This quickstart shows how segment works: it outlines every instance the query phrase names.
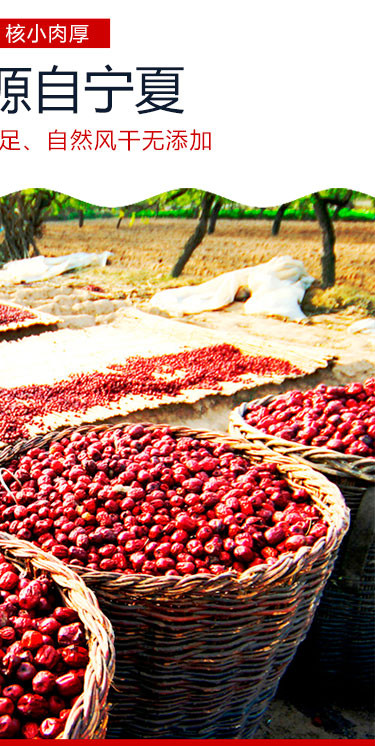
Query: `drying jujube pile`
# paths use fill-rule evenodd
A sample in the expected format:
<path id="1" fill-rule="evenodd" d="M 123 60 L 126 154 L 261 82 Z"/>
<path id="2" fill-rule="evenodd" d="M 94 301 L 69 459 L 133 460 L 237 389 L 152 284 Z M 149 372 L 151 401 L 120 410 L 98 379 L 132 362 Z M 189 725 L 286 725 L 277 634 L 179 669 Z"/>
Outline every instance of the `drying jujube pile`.
<path id="1" fill-rule="evenodd" d="M 88 661 L 88 653 L 84 628 L 76 612 L 71 608 L 63 607 L 53 582 L 48 576 L 42 574 L 34 578 L 26 571 L 21 571 L 0 553 L 0 738 L 56 738 L 63 730 L 72 707 L 83 690 L 85 671 Z"/>
<path id="2" fill-rule="evenodd" d="M 220 392 L 224 382 L 238 382 L 245 376 L 298 376 L 303 372 L 288 361 L 271 357 L 247 355 L 233 345 L 224 343 L 176 353 L 145 357 L 129 357 L 121 364 L 109 366 L 108 372 L 98 372 L 74 374 L 67 379 L 51 384 L 36 384 L 11 388 L 0 388 L 0 441 L 13 442 L 19 438 L 28 436 L 27 423 L 40 423 L 44 416 L 59 413 L 84 413 L 94 407 L 108 407 L 127 396 L 145 396 L 160 400 L 165 396 L 174 397 L 188 390 L 201 389 Z"/>
<path id="3" fill-rule="evenodd" d="M 362 383 L 351 383 L 344 386 L 328 386 L 321 384 L 311 391 L 292 391 L 274 398 L 265 406 L 260 403 L 250 404 L 245 417 L 249 424 L 271 435 L 310 446 L 321 446 L 344 453 L 364 457 L 375 457 L 375 378 L 373 377 Z"/>
<path id="4" fill-rule="evenodd" d="M 291 490 L 274 463 L 254 464 L 224 443 L 214 443 L 188 436 L 178 437 L 167 427 L 129 425 L 117 429 L 77 431 L 44 447 L 33 447 L 2 470 L 0 497 L 0 529 L 37 544 L 64 562 L 94 570 L 179 576 L 198 573 L 218 574 L 229 569 L 239 572 L 256 565 L 274 563 L 281 553 L 311 546 L 327 532 L 327 525 L 303 488 Z"/>
<path id="5" fill-rule="evenodd" d="M 4 304 L 0 303 L 0 328 L 15 323 L 20 323 L 24 321 L 29 319 L 36 318 L 32 312 L 26 310 L 20 309 Z"/>

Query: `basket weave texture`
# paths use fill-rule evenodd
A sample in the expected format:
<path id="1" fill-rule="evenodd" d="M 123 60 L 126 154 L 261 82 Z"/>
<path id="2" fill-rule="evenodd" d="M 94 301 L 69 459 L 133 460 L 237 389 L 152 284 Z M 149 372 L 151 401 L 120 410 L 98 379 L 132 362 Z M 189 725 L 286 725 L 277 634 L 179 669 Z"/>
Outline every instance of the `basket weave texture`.
<path id="1" fill-rule="evenodd" d="M 275 456 L 286 455 L 324 474 L 339 487 L 351 514 L 351 528 L 343 543 L 331 578 L 326 587 L 305 647 L 306 653 L 315 670 L 316 678 L 323 676 L 327 685 L 333 681 L 345 690 L 348 684 L 374 691 L 375 685 L 375 667 L 374 660 L 375 638 L 375 540 L 373 531 L 374 517 L 374 499 L 371 500 L 368 531 L 363 547 L 358 547 L 362 554 L 360 566 L 354 566 L 354 558 L 351 553 L 353 545 L 363 543 L 363 524 L 357 534 L 357 523 L 361 506 L 366 495 L 375 497 L 375 459 L 340 453 L 331 449 L 306 446 L 267 434 L 249 424 L 245 418 L 247 412 L 254 404 L 266 406 L 275 399 L 273 395 L 241 405 L 231 412 L 229 430 L 234 436 L 245 438 L 256 446 L 262 445 L 272 450 Z"/>
<path id="2" fill-rule="evenodd" d="M 88 642 L 89 658 L 84 681 L 84 690 L 73 706 L 66 722 L 64 730 L 57 739 L 98 739 L 105 738 L 108 718 L 107 709 L 108 692 L 113 677 L 115 664 L 113 631 L 110 623 L 100 610 L 94 594 L 73 570 L 49 554 L 42 551 L 31 543 L 19 540 L 8 534 L 0 532 L 0 551 L 20 569 L 31 568 L 35 571 L 43 571 L 52 578 L 61 596 L 63 605 L 73 608 L 78 614 L 84 626 Z"/>
<path id="3" fill-rule="evenodd" d="M 284 553 L 274 565 L 258 565 L 239 575 L 232 570 L 216 576 L 155 577 L 141 574 L 125 575 L 111 572 L 81 571 L 82 577 L 95 592 L 102 610 L 110 619 L 115 631 L 116 647 L 115 690 L 112 695 L 113 706 L 108 733 L 109 737 L 146 738 L 251 738 L 277 688 L 280 678 L 308 630 L 321 593 L 331 572 L 340 543 L 348 527 L 348 511 L 338 489 L 321 475 L 287 457 L 276 455 L 263 447 L 216 433 L 182 427 L 169 427 L 174 437 L 189 436 L 211 443 L 226 443 L 254 463 L 277 463 L 281 473 L 293 488 L 304 487 L 329 524 L 328 533 L 311 548 L 303 547 L 296 553 Z M 0 454 L 0 464 L 34 445 L 46 445 L 71 433 L 72 429 L 41 436 L 18 446 L 9 447 Z M 99 425 L 95 431 L 107 430 L 109 426 Z M 78 431 L 87 432 L 93 426 L 83 426 Z M 160 427 L 146 424 L 149 429 Z"/>

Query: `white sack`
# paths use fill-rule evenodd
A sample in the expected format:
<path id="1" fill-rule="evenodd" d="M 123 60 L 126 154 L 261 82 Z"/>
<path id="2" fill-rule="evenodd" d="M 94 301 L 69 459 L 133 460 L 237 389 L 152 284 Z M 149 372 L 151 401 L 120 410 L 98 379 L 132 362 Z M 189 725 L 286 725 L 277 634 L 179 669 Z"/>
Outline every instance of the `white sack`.
<path id="1" fill-rule="evenodd" d="M 83 252 L 79 252 L 59 257 L 50 257 L 40 256 L 12 261 L 4 265 L 0 272 L 0 285 L 11 285 L 23 282 L 28 283 L 41 280 L 46 280 L 71 270 L 80 269 L 90 266 L 97 266 L 104 267 L 111 253 L 106 251 L 100 254 L 92 254 Z"/>
<path id="2" fill-rule="evenodd" d="M 219 309 L 233 302 L 240 286 L 247 286 L 248 268 L 245 268 L 231 272 L 222 274 L 215 278 L 205 283 L 194 286 L 188 286 L 156 292 L 149 303 L 152 308 L 157 308 L 167 313 L 172 316 L 180 316 Z"/>
<path id="3" fill-rule="evenodd" d="M 292 285 L 281 286 L 265 293 L 259 290 L 250 297 L 244 306 L 244 312 L 249 315 L 253 314 L 262 315 L 271 315 L 280 316 L 297 321 L 306 317 L 299 305 L 303 299 L 305 291 L 299 282 Z"/>
<path id="4" fill-rule="evenodd" d="M 306 317 L 300 306 L 307 288 L 313 283 L 314 279 L 307 274 L 302 262 L 287 256 L 282 257 L 276 257 L 268 262 L 250 269 L 248 281 L 251 296 L 243 307 L 246 314 L 275 315 L 297 321 Z"/>
<path id="5" fill-rule="evenodd" d="M 150 302 L 150 307 L 159 309 L 173 316 L 178 316 L 220 309 L 233 302 L 240 287 L 246 287 L 252 295 L 243 307 L 246 314 L 280 315 L 295 320 L 302 319 L 304 315 L 299 306 L 304 296 L 305 291 L 315 280 L 307 274 L 302 262 L 286 256 L 272 258 L 269 262 L 223 274 L 205 283 L 198 285 L 160 291 L 153 296 Z"/>
<path id="6" fill-rule="evenodd" d="M 362 319 L 350 325 L 348 331 L 354 333 L 363 333 L 368 334 L 372 336 L 375 335 L 375 319 L 368 318 Z"/>
<path id="7" fill-rule="evenodd" d="M 315 279 L 308 275 L 302 262 L 286 255 L 287 256 L 275 257 L 268 262 L 248 269 L 248 286 L 252 294 L 259 290 L 268 289 L 272 289 L 280 286 L 291 285 L 300 281 L 302 285 L 306 290 Z"/>

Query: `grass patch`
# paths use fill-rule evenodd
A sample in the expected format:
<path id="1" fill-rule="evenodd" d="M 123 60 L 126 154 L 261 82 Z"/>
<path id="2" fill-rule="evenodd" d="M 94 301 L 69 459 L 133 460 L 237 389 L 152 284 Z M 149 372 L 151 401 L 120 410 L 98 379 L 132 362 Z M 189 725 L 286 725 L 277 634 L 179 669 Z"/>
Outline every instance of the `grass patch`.
<path id="1" fill-rule="evenodd" d="M 304 312 L 309 315 L 337 312 L 344 310 L 350 307 L 355 307 L 366 312 L 369 315 L 375 315 L 375 294 L 364 291 L 349 285 L 337 285 L 331 288 L 325 289 L 317 287 L 312 287 L 306 292 L 302 306 Z"/>
<path id="2" fill-rule="evenodd" d="M 167 274 L 152 274 L 147 270 L 143 269 L 127 271 L 117 265 L 108 265 L 104 267 L 90 267 L 69 273 L 69 285 L 73 287 L 84 288 L 91 284 L 100 286 L 106 294 L 114 298 L 124 298 L 146 300 L 150 298 L 159 290 L 181 287 L 187 285 L 199 284 L 202 280 L 188 275 L 176 279 Z"/>

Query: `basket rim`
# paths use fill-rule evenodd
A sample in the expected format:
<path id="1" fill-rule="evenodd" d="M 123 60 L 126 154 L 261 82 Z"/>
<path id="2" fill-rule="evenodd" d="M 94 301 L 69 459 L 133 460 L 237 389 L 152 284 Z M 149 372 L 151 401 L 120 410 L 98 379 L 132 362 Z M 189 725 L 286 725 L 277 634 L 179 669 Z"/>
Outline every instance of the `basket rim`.
<path id="1" fill-rule="evenodd" d="M 359 457 L 353 454 L 344 454 L 324 446 L 320 447 L 307 446 L 303 444 L 266 433 L 247 422 L 244 415 L 251 409 L 252 405 L 266 405 L 280 396 L 280 394 L 274 394 L 252 400 L 243 403 L 231 411 L 229 418 L 231 432 L 235 434 L 240 430 L 241 434 L 246 440 L 246 435 L 242 435 L 242 430 L 255 438 L 260 439 L 264 446 L 273 450 L 273 446 L 287 449 L 287 454 L 297 459 L 311 468 L 318 469 L 331 476 L 342 477 L 350 477 L 363 480 L 369 483 L 375 483 L 375 457 Z"/>
<path id="2" fill-rule="evenodd" d="M 235 589 L 237 591 L 243 589 L 256 591 L 266 584 L 284 579 L 304 570 L 318 558 L 323 551 L 333 552 L 349 528 L 349 511 L 338 487 L 318 471 L 314 470 L 310 464 L 305 465 L 288 456 L 274 452 L 262 444 L 250 443 L 245 439 L 218 432 L 163 423 L 136 422 L 125 419 L 114 424 L 102 423 L 97 425 L 87 424 L 55 430 L 5 447 L 0 452 L 0 474 L 2 463 L 7 463 L 32 447 L 41 447 L 68 436 L 74 432 L 89 432 L 114 431 L 122 427 L 140 425 L 152 430 L 167 428 L 176 437 L 193 437 L 219 444 L 223 442 L 249 458 L 267 459 L 273 463 L 277 462 L 279 468 L 289 483 L 299 484 L 303 478 L 307 478 L 312 490 L 319 493 L 323 490 L 326 503 L 316 495 L 310 496 L 316 505 L 325 511 L 325 517 L 331 516 L 327 535 L 318 540 L 312 547 L 302 547 L 296 552 L 284 552 L 273 565 L 264 564 L 249 568 L 240 574 L 234 571 L 230 571 L 214 576 L 206 574 L 187 575 L 182 577 L 172 576 L 154 576 L 135 573 L 130 575 L 103 571 L 88 571 L 84 567 L 74 566 L 74 571 L 81 576 L 89 586 L 96 588 L 110 585 L 111 589 L 126 590 L 152 594 L 163 590 L 173 596 L 189 591 L 193 588 L 200 592 L 212 592 Z"/>
<path id="3" fill-rule="evenodd" d="M 89 661 L 86 668 L 83 691 L 71 709 L 63 731 L 58 735 L 56 739 L 70 739 L 83 737 L 79 723 L 83 722 L 85 731 L 90 724 L 90 733 L 95 733 L 102 721 L 103 712 L 107 699 L 108 691 L 114 677 L 115 663 L 114 633 L 111 623 L 101 610 L 95 595 L 71 566 L 65 564 L 51 554 L 43 551 L 31 542 L 25 541 L 5 532 L 0 532 L 0 551 L 7 553 L 16 567 L 23 568 L 26 561 L 30 561 L 33 568 L 47 572 L 51 576 L 61 595 L 64 605 L 75 609 L 84 627 L 88 643 Z M 96 696 L 92 696 L 96 688 Z"/>

